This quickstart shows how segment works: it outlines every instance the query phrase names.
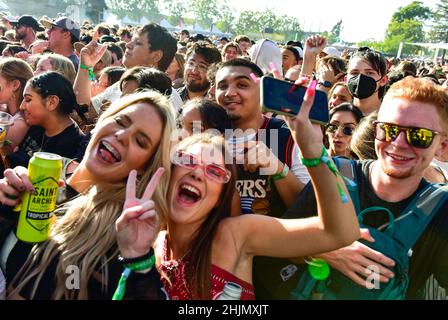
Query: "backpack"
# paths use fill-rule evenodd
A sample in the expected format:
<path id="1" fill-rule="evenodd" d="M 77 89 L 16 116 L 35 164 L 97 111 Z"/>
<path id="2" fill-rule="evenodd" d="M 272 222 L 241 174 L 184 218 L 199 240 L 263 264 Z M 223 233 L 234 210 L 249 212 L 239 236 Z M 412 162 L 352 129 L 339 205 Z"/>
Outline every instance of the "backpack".
<path id="1" fill-rule="evenodd" d="M 331 269 L 330 275 L 327 279 L 320 281 L 313 278 L 307 270 L 303 273 L 295 289 L 291 292 L 290 299 L 299 300 L 317 299 L 322 300 L 401 300 L 405 298 L 409 282 L 408 271 L 409 259 L 412 254 L 411 249 L 420 237 L 433 217 L 448 197 L 448 186 L 444 184 L 430 184 L 418 193 L 398 218 L 395 220 L 391 211 L 382 207 L 373 207 L 367 208 L 360 212 L 360 203 L 355 171 L 354 162 L 347 159 L 334 158 L 335 163 L 343 175 L 352 181 L 346 185 L 358 214 L 359 223 L 361 228 L 367 228 L 374 239 L 375 243 L 359 240 L 364 244 L 394 260 L 396 264 L 392 270 L 395 275 L 388 283 L 379 283 L 379 278 L 376 285 L 367 282 L 365 287 L 359 285 L 335 269 Z M 364 225 L 363 220 L 364 216 L 373 211 L 386 211 L 389 217 L 389 222 L 377 229 Z M 371 269 L 372 275 L 375 271 Z"/>

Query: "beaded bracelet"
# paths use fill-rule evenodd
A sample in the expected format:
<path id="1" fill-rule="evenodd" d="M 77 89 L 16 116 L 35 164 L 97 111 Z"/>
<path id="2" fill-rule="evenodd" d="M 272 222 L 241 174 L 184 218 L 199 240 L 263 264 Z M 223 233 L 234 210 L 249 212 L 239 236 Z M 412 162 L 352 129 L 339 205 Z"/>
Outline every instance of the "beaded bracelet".
<path id="1" fill-rule="evenodd" d="M 321 163 L 326 164 L 330 170 L 336 177 L 339 176 L 350 185 L 354 187 L 354 182 L 349 179 L 341 174 L 340 173 L 331 159 L 328 155 L 327 151 L 324 146 L 320 158 L 316 158 L 306 159 L 300 155 L 300 159 L 303 165 L 310 168 L 317 167 Z M 343 204 L 348 202 L 348 196 L 343 190 L 342 186 L 337 181 L 338 192 L 341 198 Z"/>
<path id="2" fill-rule="evenodd" d="M 155 256 L 152 248 L 148 255 L 145 255 L 146 259 L 141 261 L 140 258 L 134 259 L 138 262 L 130 263 L 124 263 L 125 268 L 121 276 L 116 290 L 111 300 L 122 300 L 124 296 L 126 289 L 126 282 L 132 270 L 133 271 L 141 271 L 149 269 L 153 267 L 155 263 Z"/>
<path id="3" fill-rule="evenodd" d="M 88 79 L 91 81 L 95 81 L 96 79 L 94 72 L 94 68 L 93 67 L 89 67 L 83 64 L 80 64 L 80 68 L 83 69 L 87 70 L 88 72 Z"/>

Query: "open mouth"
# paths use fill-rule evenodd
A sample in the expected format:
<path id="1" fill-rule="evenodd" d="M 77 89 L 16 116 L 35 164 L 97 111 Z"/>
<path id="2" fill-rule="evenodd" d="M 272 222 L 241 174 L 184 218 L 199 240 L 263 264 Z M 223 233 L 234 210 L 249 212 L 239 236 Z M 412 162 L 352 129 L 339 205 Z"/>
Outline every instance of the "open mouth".
<path id="1" fill-rule="evenodd" d="M 121 156 L 119 152 L 109 143 L 108 142 L 103 140 L 104 141 L 101 141 L 98 148 L 98 152 L 102 160 L 108 163 L 112 164 L 121 161 Z"/>
<path id="2" fill-rule="evenodd" d="M 192 185 L 183 183 L 179 187 L 177 193 L 177 198 L 180 203 L 188 205 L 192 205 L 198 202 L 201 198 L 201 194 L 200 190 L 193 186 Z"/>

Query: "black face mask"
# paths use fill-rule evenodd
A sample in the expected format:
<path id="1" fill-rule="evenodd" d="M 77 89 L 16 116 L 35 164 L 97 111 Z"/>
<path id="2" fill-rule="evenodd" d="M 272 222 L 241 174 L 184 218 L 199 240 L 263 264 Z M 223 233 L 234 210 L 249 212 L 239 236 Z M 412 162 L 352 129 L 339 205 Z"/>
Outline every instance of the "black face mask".
<path id="1" fill-rule="evenodd" d="M 373 95 L 377 90 L 377 82 L 381 80 L 376 81 L 372 78 L 368 76 L 362 74 L 358 74 L 358 75 L 354 77 L 349 79 L 348 84 L 348 88 L 351 94 L 356 98 L 360 99 L 364 99 L 369 97 Z"/>

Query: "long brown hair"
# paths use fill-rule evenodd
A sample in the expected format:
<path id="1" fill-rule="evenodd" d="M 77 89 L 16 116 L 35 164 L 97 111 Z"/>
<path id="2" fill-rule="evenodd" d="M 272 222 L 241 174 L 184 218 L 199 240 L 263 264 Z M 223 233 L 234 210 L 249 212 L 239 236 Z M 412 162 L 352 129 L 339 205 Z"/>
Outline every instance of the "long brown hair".
<path id="1" fill-rule="evenodd" d="M 225 166 L 231 173 L 230 181 L 222 189 L 219 202 L 211 211 L 208 216 L 196 232 L 194 238 L 189 247 L 189 262 L 186 271 L 189 284 L 193 289 L 193 299 L 207 300 L 211 300 L 211 290 L 210 286 L 211 272 L 211 252 L 213 240 L 220 222 L 225 218 L 230 217 L 232 199 L 235 191 L 236 171 L 233 163 L 226 163 Z M 227 144 L 222 136 L 218 135 L 212 135 L 208 133 L 202 133 L 191 136 L 180 142 L 176 149 L 179 150 L 186 150 L 190 145 L 201 144 L 210 144 L 222 152 L 224 159 L 233 159 L 229 152 Z"/>

